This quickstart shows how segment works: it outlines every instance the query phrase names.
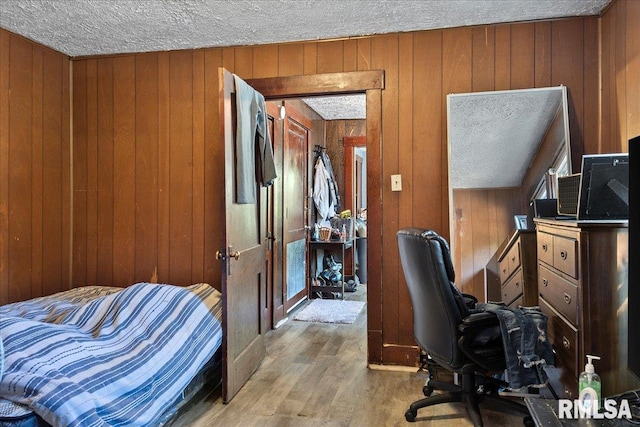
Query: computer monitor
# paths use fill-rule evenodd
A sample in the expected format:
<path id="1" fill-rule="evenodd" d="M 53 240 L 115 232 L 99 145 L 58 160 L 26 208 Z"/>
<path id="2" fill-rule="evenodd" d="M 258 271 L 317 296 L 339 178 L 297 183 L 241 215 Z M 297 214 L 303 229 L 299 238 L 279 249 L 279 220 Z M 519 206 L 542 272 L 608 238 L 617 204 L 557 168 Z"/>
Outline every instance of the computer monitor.
<path id="1" fill-rule="evenodd" d="M 629 154 L 625 153 L 615 154 L 584 155 L 583 158 L 580 185 L 578 216 L 579 220 L 627 219 L 629 215 Z"/>

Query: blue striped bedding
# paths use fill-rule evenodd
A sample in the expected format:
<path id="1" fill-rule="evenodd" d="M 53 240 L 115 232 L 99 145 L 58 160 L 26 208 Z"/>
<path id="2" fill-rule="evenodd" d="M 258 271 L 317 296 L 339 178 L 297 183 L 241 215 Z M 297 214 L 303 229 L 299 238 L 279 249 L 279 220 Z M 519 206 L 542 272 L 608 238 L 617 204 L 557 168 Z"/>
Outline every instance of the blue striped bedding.
<path id="1" fill-rule="evenodd" d="M 216 352 L 222 341 L 220 293 L 205 283 L 186 287 L 141 283 L 126 288 L 83 287 L 53 295 L 0 307 L 0 334 L 4 349 L 4 373 L 0 382 L 0 397 L 27 407 L 53 426 L 119 426 L 154 425 L 168 409 L 180 399 L 183 389 Z"/>

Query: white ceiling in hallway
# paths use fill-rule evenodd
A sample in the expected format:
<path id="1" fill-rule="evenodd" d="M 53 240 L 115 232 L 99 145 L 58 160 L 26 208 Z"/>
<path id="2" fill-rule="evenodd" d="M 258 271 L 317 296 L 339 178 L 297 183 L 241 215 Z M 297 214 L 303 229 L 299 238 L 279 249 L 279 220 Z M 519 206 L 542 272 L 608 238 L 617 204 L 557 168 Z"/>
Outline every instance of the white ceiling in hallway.
<path id="1" fill-rule="evenodd" d="M 362 119 L 366 119 L 366 94 L 354 94 L 352 95 L 326 96 L 321 97 L 303 98 L 302 100 L 321 116 L 325 120 Z"/>

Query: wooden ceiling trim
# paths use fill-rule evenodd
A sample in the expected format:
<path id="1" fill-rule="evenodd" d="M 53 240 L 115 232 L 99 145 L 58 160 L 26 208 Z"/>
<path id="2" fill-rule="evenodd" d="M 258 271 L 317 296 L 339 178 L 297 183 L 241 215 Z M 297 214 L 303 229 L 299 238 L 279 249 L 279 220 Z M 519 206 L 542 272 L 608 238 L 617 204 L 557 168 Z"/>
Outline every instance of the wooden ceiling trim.
<path id="1" fill-rule="evenodd" d="M 384 89 L 384 70 L 371 70 L 369 71 L 360 71 L 306 75 L 252 79 L 246 79 L 247 83 L 268 98 L 278 98 L 295 97 L 362 92 L 372 89 Z"/>

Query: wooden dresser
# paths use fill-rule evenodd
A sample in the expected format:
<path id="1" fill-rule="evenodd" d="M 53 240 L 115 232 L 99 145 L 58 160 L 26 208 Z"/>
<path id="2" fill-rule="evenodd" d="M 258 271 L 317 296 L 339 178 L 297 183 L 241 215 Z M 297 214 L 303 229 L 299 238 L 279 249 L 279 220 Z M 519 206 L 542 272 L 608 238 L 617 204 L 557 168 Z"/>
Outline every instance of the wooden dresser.
<path id="1" fill-rule="evenodd" d="M 516 230 L 504 241 L 487 265 L 486 296 L 486 301 L 500 301 L 512 307 L 523 306 L 538 306 L 536 240 L 535 230 Z"/>
<path id="2" fill-rule="evenodd" d="M 498 258 L 499 273 L 501 288 L 501 301 L 511 307 L 526 306 L 534 306 L 538 304 L 537 278 L 536 239 L 535 233 L 524 230 L 515 232 Z"/>
<path id="3" fill-rule="evenodd" d="M 603 359 L 595 362 L 595 370 L 601 376 L 603 397 L 638 388 L 640 384 L 627 369 L 628 330 L 627 295 L 628 232 L 627 221 L 594 221 L 552 220 L 536 218 L 539 304 L 542 310 L 548 317 L 548 332 L 556 354 L 556 366 L 563 369 L 562 382 L 565 388 L 562 392 L 569 398 L 577 398 L 577 379 L 586 362 L 585 354 L 597 355 Z"/>

